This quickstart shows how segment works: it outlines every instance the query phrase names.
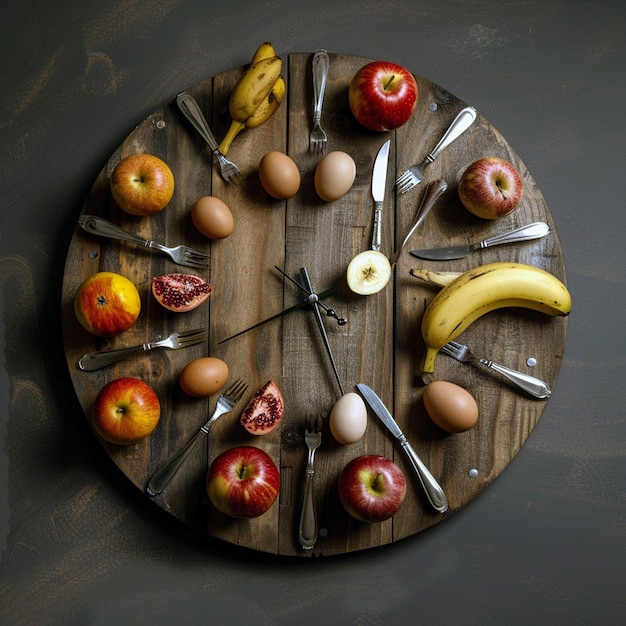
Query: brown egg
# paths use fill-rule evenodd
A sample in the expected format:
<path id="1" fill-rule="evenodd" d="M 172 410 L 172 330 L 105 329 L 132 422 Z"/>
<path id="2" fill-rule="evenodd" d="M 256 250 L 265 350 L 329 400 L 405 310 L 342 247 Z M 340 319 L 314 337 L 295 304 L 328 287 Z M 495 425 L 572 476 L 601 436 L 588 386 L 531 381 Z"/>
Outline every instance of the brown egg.
<path id="1" fill-rule="evenodd" d="M 317 195 L 324 201 L 332 201 L 340 198 L 347 193 L 352 186 L 354 182 L 356 174 L 356 166 L 354 161 L 351 156 L 344 152 L 340 151 L 334 151 L 327 154 L 318 164 L 315 171 L 314 184 Z"/>
<path id="2" fill-rule="evenodd" d="M 423 396 L 424 405 L 429 416 L 435 424 L 444 430 L 451 433 L 459 433 L 471 429 L 475 424 L 478 418 L 478 406 L 473 396 L 463 388 L 453 383 L 445 381 L 434 381 L 426 386 Z"/>
<path id="3" fill-rule="evenodd" d="M 222 239 L 228 237 L 232 232 L 234 228 L 234 221 L 233 216 L 229 208 L 221 199 L 211 196 L 203 196 L 196 201 L 192 207 L 191 212 L 191 219 L 198 231 L 207 237 L 213 239 Z"/>
<path id="4" fill-rule="evenodd" d="M 276 151 L 272 151 L 265 154 L 262 158 L 259 164 L 258 172 L 261 184 L 267 193 L 272 197 L 276 199 L 287 199 L 296 194 L 299 189 L 301 182 L 300 173 L 296 164 L 288 155 Z"/>
<path id="5" fill-rule="evenodd" d="M 179 376 L 179 382 L 182 389 L 189 395 L 195 397 L 206 397 L 211 395 L 223 387 L 228 379 L 229 373 L 228 365 L 220 359 L 213 357 L 201 357 L 190 362 L 184 367 Z"/>

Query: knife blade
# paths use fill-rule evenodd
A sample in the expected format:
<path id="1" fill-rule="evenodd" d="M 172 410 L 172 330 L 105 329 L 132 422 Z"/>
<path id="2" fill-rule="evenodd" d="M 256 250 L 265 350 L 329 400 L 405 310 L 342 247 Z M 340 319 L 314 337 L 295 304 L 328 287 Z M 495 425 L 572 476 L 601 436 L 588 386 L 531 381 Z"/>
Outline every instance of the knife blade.
<path id="1" fill-rule="evenodd" d="M 379 251 L 381 246 L 381 237 L 382 215 L 383 204 L 385 193 L 389 152 L 391 140 L 387 140 L 379 150 L 374 163 L 372 177 L 372 194 L 375 204 L 375 210 L 371 249 Z"/>
<path id="2" fill-rule="evenodd" d="M 410 251 L 410 254 L 418 258 L 432 260 L 452 260 L 464 258 L 473 251 L 493 246 L 537 239 L 543 237 L 549 233 L 550 228 L 545 222 L 536 222 L 484 240 L 476 243 L 466 245 Z"/>
<path id="3" fill-rule="evenodd" d="M 366 402 L 381 421 L 400 444 L 417 475 L 429 501 L 436 511 L 443 513 L 448 509 L 448 501 L 441 487 L 421 460 L 378 395 L 367 385 L 360 383 L 356 386 Z"/>

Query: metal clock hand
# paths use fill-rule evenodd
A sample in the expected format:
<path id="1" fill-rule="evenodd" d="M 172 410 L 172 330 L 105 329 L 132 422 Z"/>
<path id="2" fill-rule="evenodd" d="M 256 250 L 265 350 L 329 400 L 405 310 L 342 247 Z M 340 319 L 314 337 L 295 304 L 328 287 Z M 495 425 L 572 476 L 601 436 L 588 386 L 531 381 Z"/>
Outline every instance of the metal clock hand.
<path id="1" fill-rule="evenodd" d="M 336 379 L 342 396 L 346 394 L 345 393 L 336 365 L 326 331 L 318 306 L 319 302 L 316 298 L 311 304 L 316 319 L 317 325 L 321 335 Z M 304 286 L 310 294 L 309 298 L 316 295 L 313 290 L 306 267 L 302 267 L 299 271 L 304 282 Z"/>
<path id="2" fill-rule="evenodd" d="M 326 306 L 321 299 L 333 294 L 337 291 L 336 285 L 324 291 L 319 294 L 315 294 L 304 288 L 302 285 L 285 274 L 280 268 L 276 267 L 279 271 L 307 293 L 308 297 L 303 301 L 292 306 L 241 331 L 229 337 L 218 342 L 219 345 L 237 337 L 276 319 L 280 318 L 287 314 L 297 310 L 305 308 L 314 302 L 326 310 L 328 316 L 332 316 L 336 318 L 339 325 L 343 325 L 348 321 L 344 318 L 340 318 L 336 315 L 335 311 Z"/>

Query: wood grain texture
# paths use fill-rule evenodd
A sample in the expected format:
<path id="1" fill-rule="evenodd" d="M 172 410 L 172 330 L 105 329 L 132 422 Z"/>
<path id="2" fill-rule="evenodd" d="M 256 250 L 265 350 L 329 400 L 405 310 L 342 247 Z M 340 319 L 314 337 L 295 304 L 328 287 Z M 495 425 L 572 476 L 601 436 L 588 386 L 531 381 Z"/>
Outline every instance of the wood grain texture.
<path id="1" fill-rule="evenodd" d="M 330 136 L 330 150 L 345 150 L 357 164 L 356 182 L 347 195 L 332 204 L 319 201 L 312 187 L 316 158 L 307 152 L 312 105 L 310 54 L 293 54 L 283 61 L 289 96 L 274 117 L 258 129 L 244 131 L 234 142 L 228 156 L 238 164 L 246 179 L 244 186 L 232 189 L 220 177 L 203 142 L 180 115 L 172 101 L 145 119 L 113 154 L 94 185 L 82 212 L 103 216 L 144 237 L 174 245 L 181 242 L 211 252 L 210 282 L 214 290 L 208 304 L 186 314 L 167 313 L 152 299 L 149 287 L 153 275 L 181 271 L 167 259 L 119 242 L 95 239 L 76 229 L 68 252 L 62 301 L 66 356 L 76 394 L 88 417 L 97 391 L 109 380 L 124 375 L 140 377 L 155 387 L 162 403 L 162 421 L 149 439 L 123 448 L 102 443 L 112 459 L 139 490 L 144 490 L 149 477 L 197 431 L 213 408 L 217 397 L 201 400 L 186 397 L 177 384 L 178 373 L 189 360 L 209 354 L 226 360 L 233 378 L 244 378 L 252 391 L 274 378 L 284 392 L 286 413 L 280 430 L 263 437 L 248 436 L 238 423 L 242 405 L 216 422 L 206 445 L 191 458 L 155 503 L 177 518 L 227 542 L 270 553 L 302 556 L 297 537 L 306 454 L 304 443 L 291 443 L 309 414 L 328 414 L 339 393 L 312 315 L 304 309 L 220 345 L 219 341 L 301 300 L 303 296 L 273 268 L 278 265 L 295 278 L 305 265 L 317 291 L 337 283 L 339 291 L 326 301 L 349 321 L 342 327 L 327 319 L 326 328 L 346 391 L 363 381 L 379 393 L 428 467 L 443 486 L 451 506 L 446 516 L 432 512 L 399 448 L 372 415 L 364 439 L 350 446 L 339 446 L 325 427 L 322 446 L 317 452 L 317 505 L 322 533 L 312 554 L 337 555 L 387 544 L 424 530 L 463 508 L 504 470 L 538 421 L 546 403 L 527 397 L 491 372 L 438 356 L 434 377 L 458 383 L 472 392 L 481 407 L 477 427 L 460 435 L 446 435 L 428 420 L 421 401 L 423 382 L 419 376 L 424 347 L 419 334 L 420 317 L 435 291 L 409 275 L 410 267 L 423 266 L 460 271 L 494 260 L 514 260 L 539 266 L 566 280 L 561 246 L 544 198 L 518 155 L 483 116 L 427 169 L 422 186 L 403 196 L 393 194 L 394 177 L 430 151 L 464 103 L 440 87 L 417 75 L 420 102 L 410 122 L 393 133 L 366 133 L 350 116 L 346 91 L 351 77 L 368 59 L 332 54 L 322 123 Z M 444 177 L 449 187 L 407 248 L 432 247 L 473 241 L 540 219 L 554 227 L 548 237 L 534 243 L 488 249 L 446 264 L 421 262 L 403 252 L 392 281 L 382 293 L 365 298 L 349 293 L 343 279 L 349 259 L 370 246 L 373 203 L 370 195 L 371 167 L 378 149 L 387 137 L 393 138 L 384 214 L 382 251 L 389 255 L 403 239 L 428 181 Z M 479 320 L 460 339 L 494 360 L 541 377 L 553 386 L 558 376 L 568 322 L 523 310 L 503 310 Z M 223 450 L 246 443 L 266 449 L 281 470 L 280 500 L 265 515 L 250 521 L 230 520 L 208 505 L 203 484 L 207 466 Z M 378 525 L 362 525 L 350 519 L 339 504 L 335 485 L 340 471 L 349 460 L 363 453 L 381 454 L 395 459 L 408 477 L 409 493 L 404 506 L 394 518 Z M 72 313 L 73 296 L 82 279 L 101 269 L 121 272 L 136 283 L 142 296 L 142 313 L 136 325 L 121 336 L 105 342 L 95 340 L 80 328 Z M 150 219 L 126 216 L 113 204 L 107 188 L 111 170 L 122 157 L 135 152 L 154 153 L 170 163 L 176 179 L 175 197 L 165 211 Z M 514 163 L 526 183 L 521 208 L 498 222 L 479 220 L 463 209 L 454 191 L 462 170 L 480 156 L 500 156 Z M 90 350 L 134 344 L 205 324 L 210 328 L 209 344 L 178 351 L 156 351 L 91 374 L 75 368 L 81 354 Z M 296 161 L 302 176 L 301 190 L 287 202 L 272 201 L 262 189 L 255 168 L 269 149 L 287 152 Z M 235 214 L 235 231 L 228 239 L 210 243 L 195 232 L 188 213 L 195 199 L 208 193 L 222 198 Z M 221 73 L 189 90 L 202 106 L 219 141 L 229 125 L 226 101 L 243 67 Z M 538 365 L 530 370 L 525 360 L 535 357 Z"/>

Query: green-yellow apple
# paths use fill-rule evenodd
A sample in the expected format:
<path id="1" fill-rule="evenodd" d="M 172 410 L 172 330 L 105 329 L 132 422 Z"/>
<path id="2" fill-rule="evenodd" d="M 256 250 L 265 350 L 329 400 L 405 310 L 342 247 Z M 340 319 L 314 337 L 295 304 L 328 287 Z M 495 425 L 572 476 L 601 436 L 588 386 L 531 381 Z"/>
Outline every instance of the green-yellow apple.
<path id="1" fill-rule="evenodd" d="M 110 187 L 113 198 L 119 207 L 127 213 L 138 216 L 146 216 L 161 212 L 171 200 L 175 187 L 174 176 L 169 166 L 161 159 L 153 155 L 144 153 L 138 153 L 123 158 L 115 167 L 111 175 Z"/>
<path id="2" fill-rule="evenodd" d="M 104 440 L 114 444 L 123 445 L 134 443 L 148 436 L 158 424 L 160 417 L 160 403 L 158 397 L 152 387 L 142 380 L 131 377 L 122 377 L 111 381 L 104 386 L 97 395 L 92 412 L 92 423 L 95 431 Z"/>
<path id="3" fill-rule="evenodd" d="M 373 61 L 360 68 L 351 81 L 348 92 L 350 109 L 358 122 L 365 127 L 374 131 L 388 131 L 398 128 L 408 121 L 414 110 L 418 100 L 418 88 L 414 77 L 407 69 L 394 63 L 385 61 Z"/>
<path id="4" fill-rule="evenodd" d="M 124 276 L 113 272 L 99 272 L 89 277 L 79 286 L 74 299 L 74 310 L 80 324 L 89 332 L 96 336 L 105 337 L 115 336 L 125 331 L 133 325 L 139 316 L 141 308 L 140 296 L 134 283 Z"/>

